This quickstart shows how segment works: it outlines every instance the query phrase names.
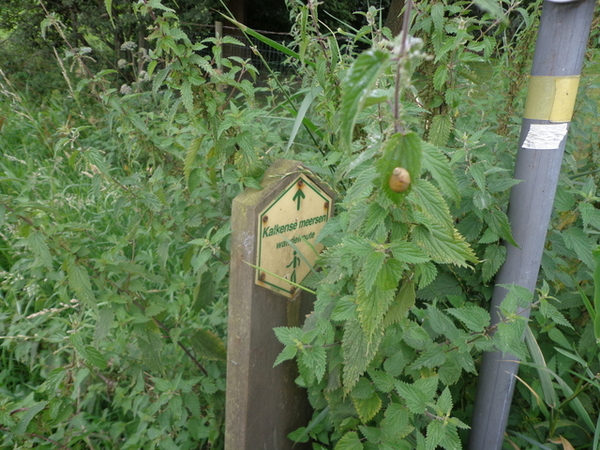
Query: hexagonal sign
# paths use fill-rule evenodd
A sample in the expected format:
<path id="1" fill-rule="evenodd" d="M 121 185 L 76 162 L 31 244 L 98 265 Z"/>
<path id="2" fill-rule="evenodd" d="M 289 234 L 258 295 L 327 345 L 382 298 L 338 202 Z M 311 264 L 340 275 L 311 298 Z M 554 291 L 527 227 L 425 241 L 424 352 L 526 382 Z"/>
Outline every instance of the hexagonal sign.
<path id="1" fill-rule="evenodd" d="M 261 270 L 256 271 L 256 284 L 291 298 L 297 290 L 289 281 L 299 285 L 311 270 L 318 255 L 323 248 L 322 244 L 315 244 L 316 237 L 332 215 L 332 198 L 308 177 L 301 175 L 292 182 L 259 214 L 258 227 L 257 265 Z"/>

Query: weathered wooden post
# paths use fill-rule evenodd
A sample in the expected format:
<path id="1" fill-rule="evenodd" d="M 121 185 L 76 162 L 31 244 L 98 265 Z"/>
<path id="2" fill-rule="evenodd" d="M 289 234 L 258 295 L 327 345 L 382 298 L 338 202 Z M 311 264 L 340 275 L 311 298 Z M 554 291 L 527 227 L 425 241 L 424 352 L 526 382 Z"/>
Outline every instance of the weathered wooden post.
<path id="1" fill-rule="evenodd" d="M 291 450 L 294 443 L 286 435 L 300 426 L 306 425 L 311 413 L 306 392 L 295 384 L 297 374 L 295 362 L 288 361 L 273 368 L 273 363 L 283 347 L 276 339 L 272 328 L 280 326 L 298 326 L 309 311 L 313 300 L 285 280 L 298 284 L 310 271 L 317 256 L 311 246 L 318 252 L 321 246 L 314 244 L 316 236 L 331 216 L 333 193 L 297 161 L 279 160 L 263 175 L 262 190 L 247 189 L 233 200 L 232 220 L 228 337 L 225 450 Z M 264 269 L 258 271 L 247 263 Z M 308 448 L 297 444 L 294 449 Z"/>

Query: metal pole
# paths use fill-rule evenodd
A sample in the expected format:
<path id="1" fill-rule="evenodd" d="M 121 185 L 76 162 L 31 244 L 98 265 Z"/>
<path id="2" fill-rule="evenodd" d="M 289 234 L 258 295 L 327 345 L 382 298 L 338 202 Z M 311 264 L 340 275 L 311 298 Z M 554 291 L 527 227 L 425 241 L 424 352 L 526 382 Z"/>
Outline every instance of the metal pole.
<path id="1" fill-rule="evenodd" d="M 520 248 L 507 244 L 507 258 L 496 278 L 496 284 L 518 284 L 533 292 L 536 285 L 564 151 L 567 133 L 572 115 L 580 75 L 595 7 L 595 0 L 551 2 L 547 0 L 544 4 L 533 62 L 515 169 L 514 178 L 524 181 L 512 188 L 508 214 L 515 240 Z M 484 353 L 481 366 L 468 446 L 468 450 L 500 450 L 502 446 L 519 364 L 515 356 L 496 352 Z M 507 292 L 497 285 L 493 293 L 491 309 L 492 323 L 500 321 L 499 307 Z M 529 307 L 519 312 L 523 317 L 529 318 Z"/>

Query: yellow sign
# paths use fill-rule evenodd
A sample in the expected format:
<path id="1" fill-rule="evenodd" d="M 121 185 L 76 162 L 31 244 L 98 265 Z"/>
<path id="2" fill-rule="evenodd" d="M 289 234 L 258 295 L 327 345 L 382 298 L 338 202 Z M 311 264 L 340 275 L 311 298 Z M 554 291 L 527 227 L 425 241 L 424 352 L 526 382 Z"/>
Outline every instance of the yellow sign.
<path id="1" fill-rule="evenodd" d="M 291 183 L 259 214 L 258 231 L 257 265 L 256 284 L 292 298 L 297 288 L 285 280 L 298 284 L 307 276 L 323 246 L 315 243 L 317 235 L 329 219 L 332 211 L 331 197 L 307 177 L 302 175 L 297 178 Z"/>

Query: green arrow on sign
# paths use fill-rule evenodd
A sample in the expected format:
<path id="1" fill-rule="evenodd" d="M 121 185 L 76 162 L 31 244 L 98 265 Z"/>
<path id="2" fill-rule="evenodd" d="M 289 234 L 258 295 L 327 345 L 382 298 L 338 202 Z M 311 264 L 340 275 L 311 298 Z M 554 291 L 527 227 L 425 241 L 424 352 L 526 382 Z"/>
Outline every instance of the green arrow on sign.
<path id="1" fill-rule="evenodd" d="M 297 211 L 300 210 L 301 202 L 302 199 L 305 198 L 305 195 L 301 189 L 298 189 L 294 196 L 293 195 L 293 200 L 296 200 L 297 202 Z"/>

